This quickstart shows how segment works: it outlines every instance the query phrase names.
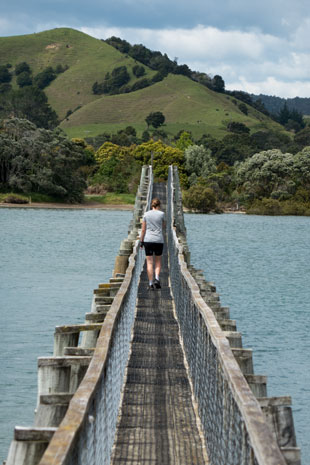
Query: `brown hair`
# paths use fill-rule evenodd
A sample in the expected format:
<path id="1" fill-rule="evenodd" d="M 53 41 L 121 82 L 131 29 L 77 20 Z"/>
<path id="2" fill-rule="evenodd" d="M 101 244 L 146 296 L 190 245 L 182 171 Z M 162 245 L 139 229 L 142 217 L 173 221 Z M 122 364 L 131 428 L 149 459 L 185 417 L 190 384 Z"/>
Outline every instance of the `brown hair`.
<path id="1" fill-rule="evenodd" d="M 161 204 L 159 199 L 157 198 L 153 198 L 151 203 L 151 207 L 154 208 L 156 208 L 160 206 L 160 204 Z"/>

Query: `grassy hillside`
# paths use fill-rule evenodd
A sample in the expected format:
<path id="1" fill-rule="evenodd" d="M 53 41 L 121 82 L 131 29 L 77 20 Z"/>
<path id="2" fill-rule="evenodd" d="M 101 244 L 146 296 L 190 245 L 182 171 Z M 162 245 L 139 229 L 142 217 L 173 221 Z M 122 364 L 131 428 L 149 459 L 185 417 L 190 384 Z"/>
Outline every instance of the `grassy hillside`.
<path id="1" fill-rule="evenodd" d="M 132 78 L 132 83 L 137 80 L 132 73 L 132 67 L 136 64 L 133 59 L 122 54 L 114 48 L 102 41 L 75 30 L 67 28 L 60 28 L 34 34 L 0 38 L 0 64 L 10 63 L 14 66 L 24 60 L 28 63 L 35 74 L 49 66 L 55 67 L 59 64 L 69 66 L 68 70 L 58 76 L 45 91 L 51 105 L 57 113 L 60 119 L 64 118 L 68 110 L 73 111 L 77 108 L 99 98 L 91 92 L 94 81 L 102 82 L 106 73 L 119 66 L 126 66 Z M 156 73 L 146 67 L 146 78 Z"/>
<path id="2" fill-rule="evenodd" d="M 110 132 L 131 125 L 137 129 L 139 134 L 146 128 L 145 117 L 152 111 L 162 111 L 166 118 L 165 132 L 175 134 L 181 129 L 191 130 L 196 137 L 206 132 L 218 138 L 226 134 L 227 122 L 238 121 L 244 123 L 254 132 L 265 128 L 284 129 L 252 107 L 248 107 L 248 116 L 241 112 L 231 97 L 217 93 L 181 75 L 169 75 L 165 80 L 150 87 L 127 94 L 108 96 L 100 96 L 92 94 L 92 86 L 95 81 L 102 82 L 106 73 L 119 66 L 125 65 L 131 76 L 131 84 L 137 80 L 132 73 L 132 67 L 137 63 L 132 58 L 119 52 L 114 48 L 102 41 L 75 30 L 67 28 L 60 28 L 39 33 L 21 36 L 0 38 L 0 64 L 10 63 L 14 66 L 23 61 L 28 62 L 35 74 L 49 66 L 68 65 L 68 69 L 57 77 L 45 90 L 51 105 L 62 121 L 61 126 L 71 137 L 93 136 L 106 131 Z M 145 66 L 147 79 L 157 73 Z M 70 109 L 74 113 L 67 119 L 63 120 Z"/>
<path id="3" fill-rule="evenodd" d="M 145 117 L 152 111 L 161 111 L 166 117 L 165 131 L 175 133 L 181 128 L 191 129 L 196 136 L 205 133 L 209 133 L 216 137 L 221 137 L 226 134 L 227 122 L 234 121 L 242 122 L 254 131 L 269 127 L 279 128 L 281 127 L 259 112 L 248 106 L 248 116 L 241 112 L 237 105 L 233 103 L 233 98 L 223 94 L 216 93 L 201 85 L 183 76 L 177 75 L 169 75 L 166 79 L 150 87 L 127 94 L 108 96 L 102 97 L 88 104 L 73 114 L 60 125 L 71 137 L 79 135 L 83 136 L 96 135 L 106 130 L 115 130 L 130 125 L 134 126 L 139 132 L 146 129 Z"/>

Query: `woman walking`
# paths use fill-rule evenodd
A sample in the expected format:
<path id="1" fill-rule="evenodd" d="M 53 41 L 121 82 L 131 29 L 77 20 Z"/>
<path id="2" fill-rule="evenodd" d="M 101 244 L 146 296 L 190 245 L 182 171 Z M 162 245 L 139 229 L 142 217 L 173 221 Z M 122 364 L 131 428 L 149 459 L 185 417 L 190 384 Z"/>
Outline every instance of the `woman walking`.
<path id="1" fill-rule="evenodd" d="M 159 279 L 161 268 L 161 261 L 162 257 L 164 240 L 163 235 L 163 229 L 165 226 L 165 214 L 160 209 L 160 201 L 158 198 L 154 198 L 151 203 L 152 209 L 144 214 L 140 239 L 141 241 L 141 247 L 145 247 L 146 258 L 147 262 L 147 272 L 149 283 L 149 289 L 161 288 L 160 279 Z M 155 278 L 153 281 L 154 273 L 154 253 L 155 255 Z"/>

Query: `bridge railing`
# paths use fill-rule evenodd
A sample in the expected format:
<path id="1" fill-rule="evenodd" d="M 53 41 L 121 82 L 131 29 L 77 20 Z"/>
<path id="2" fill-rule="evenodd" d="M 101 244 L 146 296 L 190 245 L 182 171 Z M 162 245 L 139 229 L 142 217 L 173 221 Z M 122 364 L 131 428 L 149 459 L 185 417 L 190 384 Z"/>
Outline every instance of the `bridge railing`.
<path id="1" fill-rule="evenodd" d="M 137 240 L 130 258 L 124 280 L 102 325 L 95 351 L 86 374 L 71 401 L 65 417 L 52 438 L 41 460 L 39 465 L 83 465 L 87 464 L 102 465 L 109 465 L 114 438 L 124 376 L 130 348 L 131 331 L 134 319 L 139 278 L 141 273 L 144 261 L 144 249 L 139 248 Z M 151 167 L 149 167 L 148 182 L 148 191 L 146 201 L 146 208 L 149 209 L 152 192 L 152 176 Z"/>
<path id="2" fill-rule="evenodd" d="M 236 361 L 229 344 L 212 311 L 202 298 L 197 284 L 188 269 L 186 261 L 187 251 L 182 238 L 185 233 L 185 226 L 181 228 L 179 235 L 174 225 L 180 225 L 180 194 L 177 170 L 171 167 L 169 171 L 167 222 L 171 285 L 193 387 L 205 436 L 210 462 L 219 465 L 285 465 L 286 463 L 274 438 L 256 398 L 251 391 Z"/>

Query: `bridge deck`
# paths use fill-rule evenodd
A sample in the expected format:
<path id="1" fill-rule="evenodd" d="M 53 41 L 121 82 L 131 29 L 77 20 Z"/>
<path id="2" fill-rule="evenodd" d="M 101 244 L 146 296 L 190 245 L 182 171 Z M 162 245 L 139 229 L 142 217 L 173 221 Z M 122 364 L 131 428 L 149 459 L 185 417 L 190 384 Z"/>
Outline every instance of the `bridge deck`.
<path id="1" fill-rule="evenodd" d="M 173 311 L 173 303 L 169 286 L 167 253 L 164 252 L 161 277 L 162 289 L 151 291 L 147 289 L 148 282 L 145 266 L 142 273 L 139 288 L 131 354 L 127 369 L 127 378 L 124 390 L 121 412 L 119 416 L 116 441 L 114 445 L 112 465 L 139 465 L 143 464 L 180 465 L 188 464 L 195 465 L 208 463 L 202 438 L 197 425 L 197 420 L 192 400 L 192 393 L 185 365 L 183 352 L 180 340 L 178 324 Z M 164 192 L 158 192 L 161 186 L 155 185 L 157 189 L 154 193 L 163 201 Z"/>

